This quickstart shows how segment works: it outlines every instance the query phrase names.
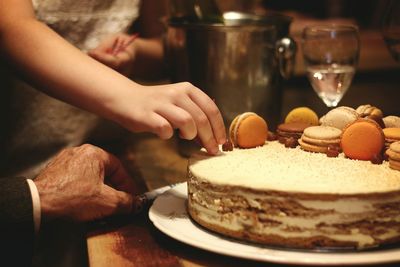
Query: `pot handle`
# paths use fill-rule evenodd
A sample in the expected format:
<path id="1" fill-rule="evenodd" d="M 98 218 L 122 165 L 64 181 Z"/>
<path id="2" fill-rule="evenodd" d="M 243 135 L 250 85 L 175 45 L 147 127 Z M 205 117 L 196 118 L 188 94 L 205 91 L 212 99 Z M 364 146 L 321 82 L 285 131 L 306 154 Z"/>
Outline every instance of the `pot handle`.
<path id="1" fill-rule="evenodd" d="M 287 79 L 291 77 L 293 73 L 295 64 L 295 57 L 297 49 L 297 47 L 296 43 L 292 38 L 288 37 L 284 37 L 276 42 L 275 48 L 275 52 L 276 56 L 278 59 L 279 69 L 280 73 L 283 78 Z"/>

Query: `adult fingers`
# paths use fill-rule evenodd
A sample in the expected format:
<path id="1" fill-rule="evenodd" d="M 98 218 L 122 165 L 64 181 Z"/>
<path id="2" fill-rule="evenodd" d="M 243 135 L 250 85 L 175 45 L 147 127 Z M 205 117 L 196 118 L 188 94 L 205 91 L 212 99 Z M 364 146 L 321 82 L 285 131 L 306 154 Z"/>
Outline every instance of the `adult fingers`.
<path id="1" fill-rule="evenodd" d="M 118 190 L 122 190 L 131 194 L 136 194 L 138 191 L 133 180 L 122 165 L 118 158 L 111 154 L 99 148 L 104 164 L 104 170 L 105 180 L 111 185 Z"/>
<path id="2" fill-rule="evenodd" d="M 102 213 L 105 215 L 120 214 L 127 214 L 132 212 L 132 209 L 137 205 L 133 205 L 135 197 L 128 193 L 121 191 L 115 189 L 107 185 L 103 185 L 102 191 L 102 196 L 101 198 L 103 202 L 100 206 L 104 209 Z"/>
<path id="3" fill-rule="evenodd" d="M 138 194 L 138 188 L 137 188 L 133 179 L 127 172 L 125 168 L 123 167 L 121 163 L 120 162 L 120 167 L 119 167 L 111 174 L 105 177 L 106 180 L 109 181 L 112 186 L 118 190 L 121 190 L 127 192 L 131 194 Z"/>
<path id="4" fill-rule="evenodd" d="M 217 106 L 204 92 L 199 89 L 190 91 L 190 96 L 193 102 L 197 104 L 207 117 L 210 123 L 216 140 L 219 144 L 223 144 L 226 140 L 226 132 L 224 122 L 221 114 Z"/>

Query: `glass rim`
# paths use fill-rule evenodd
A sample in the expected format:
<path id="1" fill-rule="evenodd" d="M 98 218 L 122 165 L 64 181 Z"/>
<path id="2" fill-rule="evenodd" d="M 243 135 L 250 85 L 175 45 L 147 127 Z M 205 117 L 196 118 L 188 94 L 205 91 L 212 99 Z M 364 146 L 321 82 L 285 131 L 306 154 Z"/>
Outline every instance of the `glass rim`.
<path id="1" fill-rule="evenodd" d="M 326 32 L 328 31 L 333 32 L 331 31 L 340 32 L 344 32 L 353 31 L 358 32 L 360 28 L 356 25 L 352 24 L 350 24 L 330 23 L 332 24 L 316 24 L 305 26 L 303 29 L 303 33 L 308 32 Z"/>

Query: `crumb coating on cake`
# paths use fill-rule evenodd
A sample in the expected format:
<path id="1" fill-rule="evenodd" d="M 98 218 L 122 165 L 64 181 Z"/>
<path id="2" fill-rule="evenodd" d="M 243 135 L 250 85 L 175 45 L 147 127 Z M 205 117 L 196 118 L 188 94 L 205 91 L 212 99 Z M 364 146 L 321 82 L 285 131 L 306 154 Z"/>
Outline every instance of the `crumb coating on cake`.
<path id="1" fill-rule="evenodd" d="M 275 190 L 279 191 L 321 194 L 339 194 L 346 195 L 378 193 L 396 191 L 400 190 L 400 172 L 389 168 L 387 161 L 379 165 L 373 164 L 368 161 L 352 160 L 344 157 L 343 152 L 336 158 L 329 158 L 324 154 L 312 153 L 304 151 L 299 147 L 292 149 L 288 149 L 275 141 L 267 142 L 264 146 L 251 149 L 237 149 L 227 152 L 222 152 L 216 156 L 210 156 L 201 151 L 192 156 L 189 162 L 189 170 L 194 176 L 216 184 L 236 186 L 242 186 L 259 190 Z"/>

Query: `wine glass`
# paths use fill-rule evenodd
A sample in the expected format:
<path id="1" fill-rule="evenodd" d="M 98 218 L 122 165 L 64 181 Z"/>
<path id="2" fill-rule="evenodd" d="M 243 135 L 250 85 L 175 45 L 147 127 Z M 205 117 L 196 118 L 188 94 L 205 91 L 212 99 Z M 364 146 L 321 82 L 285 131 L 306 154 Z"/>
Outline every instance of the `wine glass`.
<path id="1" fill-rule="evenodd" d="M 400 62 L 400 1 L 390 1 L 386 6 L 382 22 L 382 33 L 386 44 L 392 56 L 396 61 Z"/>
<path id="2" fill-rule="evenodd" d="M 358 61 L 360 49 L 360 44 L 358 28 L 352 25 L 326 24 L 328 25 L 316 25 L 305 27 L 302 36 L 302 49 L 308 78 L 314 90 L 323 101 L 327 107 L 336 107 L 349 87 L 352 81 Z"/>

